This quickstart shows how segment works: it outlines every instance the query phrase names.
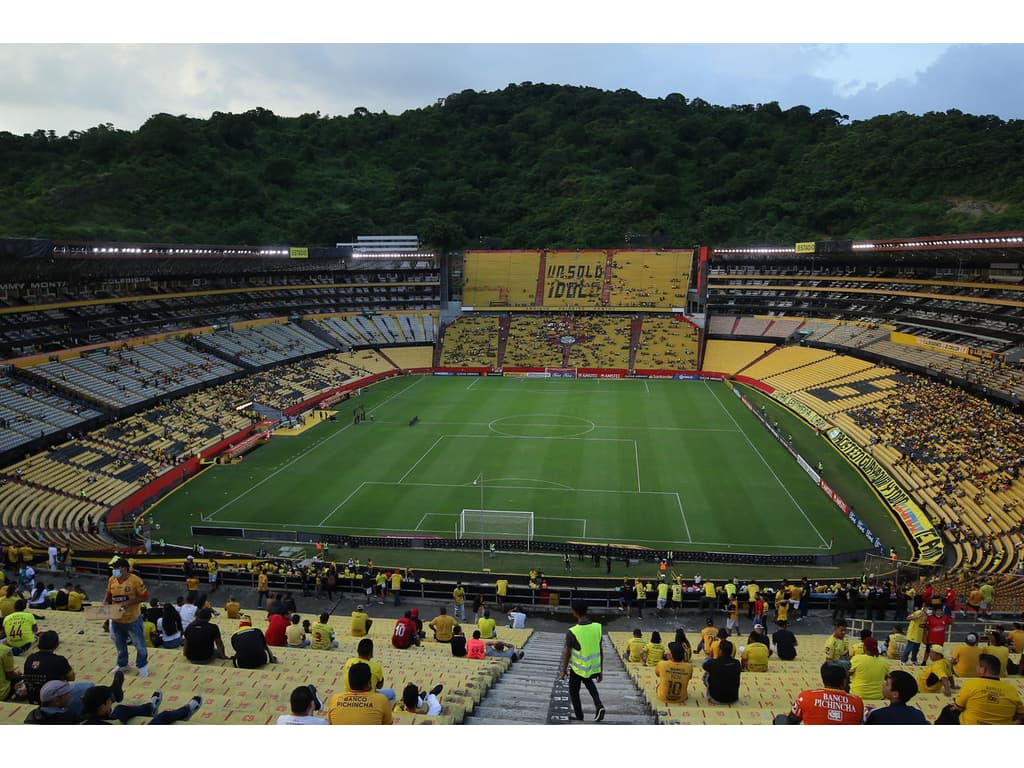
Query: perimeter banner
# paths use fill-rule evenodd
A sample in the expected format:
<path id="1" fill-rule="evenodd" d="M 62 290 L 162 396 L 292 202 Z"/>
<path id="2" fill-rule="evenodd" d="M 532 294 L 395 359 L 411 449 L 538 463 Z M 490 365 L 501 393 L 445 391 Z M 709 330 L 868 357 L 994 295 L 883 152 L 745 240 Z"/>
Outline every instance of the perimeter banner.
<path id="1" fill-rule="evenodd" d="M 770 394 L 773 398 L 791 410 L 795 412 L 807 422 L 816 428 L 823 431 L 829 429 L 830 423 L 805 404 L 793 397 L 776 389 Z"/>
<path id="2" fill-rule="evenodd" d="M 917 563 L 933 564 L 941 560 L 943 553 L 942 539 L 918 505 L 882 466 L 866 451 L 840 429 L 834 428 L 827 431 L 826 435 L 838 451 L 844 455 L 861 473 L 875 489 L 888 506 L 894 511 L 901 523 L 913 539 L 918 553 Z"/>

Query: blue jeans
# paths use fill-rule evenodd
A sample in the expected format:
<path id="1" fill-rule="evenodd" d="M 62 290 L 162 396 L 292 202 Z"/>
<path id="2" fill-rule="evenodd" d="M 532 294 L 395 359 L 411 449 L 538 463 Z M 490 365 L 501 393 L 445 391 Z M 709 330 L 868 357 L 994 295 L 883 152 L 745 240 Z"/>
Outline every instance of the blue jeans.
<path id="1" fill-rule="evenodd" d="M 95 685 L 91 682 L 70 682 L 71 690 L 71 699 L 67 708 L 69 711 L 81 716 L 84 718 L 82 699 L 85 692 Z"/>
<path id="2" fill-rule="evenodd" d="M 128 639 L 130 638 L 136 649 L 136 666 L 140 669 L 146 667 L 148 663 L 148 654 L 143 629 L 143 618 L 141 614 L 133 623 L 119 623 L 115 621 L 110 622 L 111 632 L 117 652 L 117 667 L 129 667 Z"/>
<path id="3" fill-rule="evenodd" d="M 151 702 L 141 705 L 119 705 L 114 708 L 110 717 L 126 724 L 131 718 L 151 716 L 153 710 Z M 189 709 L 186 705 L 177 709 L 162 711 L 153 716 L 149 723 L 151 725 L 171 724 L 189 717 Z"/>
<path id="4" fill-rule="evenodd" d="M 909 659 L 916 665 L 917 663 L 917 656 L 920 646 L 920 642 L 909 641 L 906 641 L 904 650 L 902 655 L 901 662 L 906 664 Z"/>

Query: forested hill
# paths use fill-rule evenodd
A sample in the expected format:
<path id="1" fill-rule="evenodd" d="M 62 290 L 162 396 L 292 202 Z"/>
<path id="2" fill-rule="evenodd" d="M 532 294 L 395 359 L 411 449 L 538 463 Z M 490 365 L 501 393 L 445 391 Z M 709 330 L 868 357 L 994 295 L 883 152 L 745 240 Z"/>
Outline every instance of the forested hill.
<path id="1" fill-rule="evenodd" d="M 260 108 L 241 114 L 214 113 L 208 120 L 157 114 L 135 132 L 104 125 L 61 137 L 42 131 L 22 137 L 0 132 L 0 236 L 187 242 L 329 244 L 361 234 L 415 233 L 439 247 L 607 247 L 624 245 L 627 234 L 654 237 L 674 246 L 896 236 L 1019 229 L 1024 218 L 1024 122 L 952 112 L 916 116 L 899 113 L 851 123 L 833 110 L 782 109 L 775 103 L 721 107 L 677 94 L 651 100 L 633 92 L 523 83 L 494 92 L 463 91 L 433 105 L 396 116 L 359 109 L 347 117 L 321 117 L 317 112 L 287 119 Z"/>

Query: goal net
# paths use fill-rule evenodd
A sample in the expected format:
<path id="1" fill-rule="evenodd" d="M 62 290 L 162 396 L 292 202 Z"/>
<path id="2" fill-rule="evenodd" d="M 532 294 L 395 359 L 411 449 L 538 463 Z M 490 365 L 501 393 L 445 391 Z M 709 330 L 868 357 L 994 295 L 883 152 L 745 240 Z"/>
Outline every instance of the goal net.
<path id="1" fill-rule="evenodd" d="M 549 378 L 568 378 L 573 379 L 577 378 L 577 368 L 553 368 L 549 367 L 545 369 L 545 375 Z"/>
<path id="2" fill-rule="evenodd" d="M 530 511 L 515 511 L 463 509 L 460 514 L 457 526 L 457 539 L 503 540 L 518 540 L 532 543 L 534 536 L 534 513 Z"/>

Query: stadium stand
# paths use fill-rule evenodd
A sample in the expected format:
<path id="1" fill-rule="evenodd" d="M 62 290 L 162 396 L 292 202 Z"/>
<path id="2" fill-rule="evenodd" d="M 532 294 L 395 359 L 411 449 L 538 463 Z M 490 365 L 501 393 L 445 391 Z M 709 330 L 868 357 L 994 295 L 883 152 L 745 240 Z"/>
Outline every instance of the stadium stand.
<path id="1" fill-rule="evenodd" d="M 712 339 L 707 342 L 703 367 L 704 371 L 723 373 L 733 375 L 739 372 L 775 347 L 774 343 L 725 341 Z"/>
<path id="2" fill-rule="evenodd" d="M 472 315 L 461 317 L 446 327 L 442 352 L 441 365 L 447 367 L 498 367 L 498 316 L 488 316 Z"/>
<path id="3" fill-rule="evenodd" d="M 697 370 L 699 350 L 699 329 L 687 322 L 671 318 L 649 317 L 643 317 L 639 343 L 635 351 L 633 367 L 639 370 L 652 369 Z"/>
<path id="4" fill-rule="evenodd" d="M 480 309 L 495 306 L 530 306 L 535 305 L 541 256 L 539 251 L 470 251 L 465 254 L 464 266 L 463 304 Z"/>
<path id="5" fill-rule="evenodd" d="M 692 258 L 692 251 L 644 251 L 623 250 L 613 251 L 608 306 L 673 308 L 686 306 Z"/>

